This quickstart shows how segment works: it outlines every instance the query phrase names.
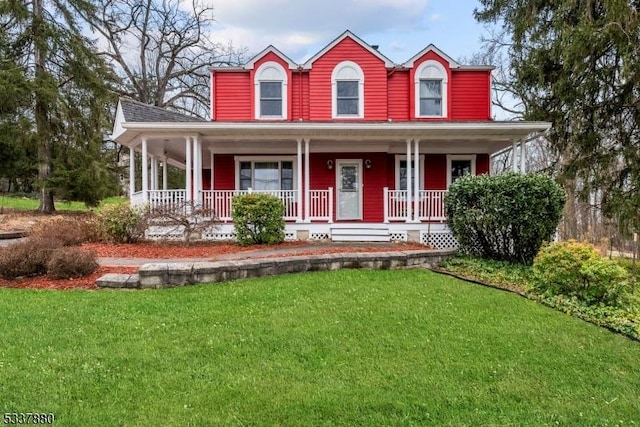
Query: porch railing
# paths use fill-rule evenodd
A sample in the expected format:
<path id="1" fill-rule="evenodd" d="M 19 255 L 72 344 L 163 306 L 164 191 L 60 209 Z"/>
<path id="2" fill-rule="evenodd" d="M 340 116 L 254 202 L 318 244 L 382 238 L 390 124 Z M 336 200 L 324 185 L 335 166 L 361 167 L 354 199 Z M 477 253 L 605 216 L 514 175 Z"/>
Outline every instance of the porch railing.
<path id="1" fill-rule="evenodd" d="M 232 210 L 232 201 L 234 196 L 252 193 L 270 194 L 279 198 L 284 203 L 284 220 L 295 220 L 297 217 L 297 190 L 280 190 L 274 191 L 268 190 L 264 191 L 258 190 L 204 190 L 202 193 L 202 201 L 204 206 L 211 209 L 216 215 L 219 220 L 227 222 L 232 220 L 231 214 Z"/>
<path id="2" fill-rule="evenodd" d="M 149 190 L 148 193 L 149 208 L 152 212 L 157 210 L 174 211 L 186 208 L 185 199 L 186 201 L 186 190 L 173 189 L 171 190 Z"/>
<path id="3" fill-rule="evenodd" d="M 384 190 L 384 218 L 385 222 L 396 221 L 406 221 L 408 210 L 412 213 L 415 208 L 414 198 L 415 194 L 410 200 L 406 190 L 391 190 L 385 187 Z M 420 190 L 418 194 L 418 219 L 422 221 L 443 221 L 447 219 L 444 212 L 444 197 L 447 191 L 445 190 Z"/>
<path id="4" fill-rule="evenodd" d="M 323 220 L 330 223 L 333 222 L 333 188 L 331 187 L 326 190 L 310 190 L 310 207 L 309 205 L 310 213 L 310 220 Z"/>
<path id="5" fill-rule="evenodd" d="M 444 198 L 447 192 L 446 190 L 419 190 L 419 220 L 441 221 L 445 221 L 446 217 L 444 207 Z"/>

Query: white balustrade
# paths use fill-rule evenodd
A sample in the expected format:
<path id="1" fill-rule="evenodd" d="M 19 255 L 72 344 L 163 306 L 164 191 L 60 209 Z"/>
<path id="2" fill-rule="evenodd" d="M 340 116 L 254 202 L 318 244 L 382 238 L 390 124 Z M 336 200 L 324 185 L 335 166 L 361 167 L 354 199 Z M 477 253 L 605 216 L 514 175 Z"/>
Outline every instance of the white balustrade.
<path id="1" fill-rule="evenodd" d="M 420 220 L 435 221 L 445 221 L 446 217 L 444 207 L 444 198 L 447 192 L 446 190 L 420 190 L 419 194 L 420 212 Z"/>
<path id="2" fill-rule="evenodd" d="M 148 196 L 149 208 L 152 212 L 160 210 L 165 211 L 171 211 L 171 212 L 187 208 L 185 200 L 186 194 L 186 190 L 174 189 L 172 190 L 148 190 Z"/>
<path id="3" fill-rule="evenodd" d="M 418 194 L 419 208 L 419 219 L 422 221 L 445 221 L 446 217 L 444 211 L 444 197 L 448 191 L 445 190 L 420 190 Z M 407 208 L 412 206 L 413 200 L 408 200 L 407 190 L 390 190 L 384 187 L 384 214 L 385 222 L 394 221 L 404 221 L 407 217 Z"/>
<path id="4" fill-rule="evenodd" d="M 211 209 L 216 216 L 221 221 L 228 222 L 232 220 L 232 201 L 235 196 L 253 193 L 266 194 L 270 194 L 280 199 L 284 205 L 284 220 L 295 220 L 297 216 L 297 190 L 202 190 L 203 207 Z"/>
<path id="5" fill-rule="evenodd" d="M 329 222 L 333 222 L 333 188 L 329 187 L 327 190 L 310 190 L 310 220 L 324 220 Z"/>

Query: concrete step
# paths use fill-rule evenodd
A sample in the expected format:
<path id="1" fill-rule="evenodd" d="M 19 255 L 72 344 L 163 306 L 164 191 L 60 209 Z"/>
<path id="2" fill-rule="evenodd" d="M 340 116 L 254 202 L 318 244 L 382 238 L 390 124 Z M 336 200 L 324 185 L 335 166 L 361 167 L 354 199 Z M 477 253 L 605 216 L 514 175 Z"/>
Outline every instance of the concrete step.
<path id="1" fill-rule="evenodd" d="M 104 275 L 97 279 L 96 284 L 99 288 L 135 288 L 139 287 L 139 274 L 127 274 L 109 273 Z"/>
<path id="2" fill-rule="evenodd" d="M 332 241 L 341 242 L 390 242 L 390 234 L 388 228 L 355 227 L 351 228 L 341 227 L 339 228 L 332 228 L 330 229 Z"/>

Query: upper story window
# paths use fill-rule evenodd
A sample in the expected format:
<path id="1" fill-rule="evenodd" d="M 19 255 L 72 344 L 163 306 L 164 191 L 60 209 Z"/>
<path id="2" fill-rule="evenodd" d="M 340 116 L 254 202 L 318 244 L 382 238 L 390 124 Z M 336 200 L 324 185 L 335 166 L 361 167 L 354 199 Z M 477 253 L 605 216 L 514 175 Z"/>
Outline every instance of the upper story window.
<path id="1" fill-rule="evenodd" d="M 287 73 L 281 65 L 275 62 L 271 61 L 263 64 L 258 68 L 255 74 L 255 115 L 256 119 L 287 119 Z"/>
<path id="2" fill-rule="evenodd" d="M 445 68 L 438 61 L 428 60 L 423 63 L 417 68 L 415 76 L 415 96 L 416 100 L 415 105 L 416 117 L 420 118 L 447 117 L 447 74 Z"/>
<path id="3" fill-rule="evenodd" d="M 332 75 L 332 118 L 364 118 L 364 74 L 361 68 L 355 63 L 351 61 L 343 61 L 334 68 Z"/>

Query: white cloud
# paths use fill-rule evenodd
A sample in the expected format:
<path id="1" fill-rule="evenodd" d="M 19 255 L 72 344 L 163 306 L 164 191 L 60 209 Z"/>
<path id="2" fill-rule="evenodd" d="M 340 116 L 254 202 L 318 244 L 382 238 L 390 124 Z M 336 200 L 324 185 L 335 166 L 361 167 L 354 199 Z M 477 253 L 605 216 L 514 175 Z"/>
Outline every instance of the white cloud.
<path id="1" fill-rule="evenodd" d="M 369 40 L 367 36 L 391 32 L 402 32 L 424 28 L 424 18 L 428 10 L 429 0 L 316 0 L 312 1 L 292 0 L 216 0 L 214 4 L 215 18 L 218 24 L 212 38 L 232 41 L 235 46 L 247 46 L 251 52 L 258 52 L 270 44 L 274 45 L 297 61 L 314 54 L 310 49 L 320 48 L 348 29 L 365 40 L 375 44 L 376 40 Z"/>
<path id="2" fill-rule="evenodd" d="M 437 22 L 442 21 L 442 15 L 438 14 L 439 13 L 435 13 L 430 15 L 429 20 L 432 22 Z"/>

